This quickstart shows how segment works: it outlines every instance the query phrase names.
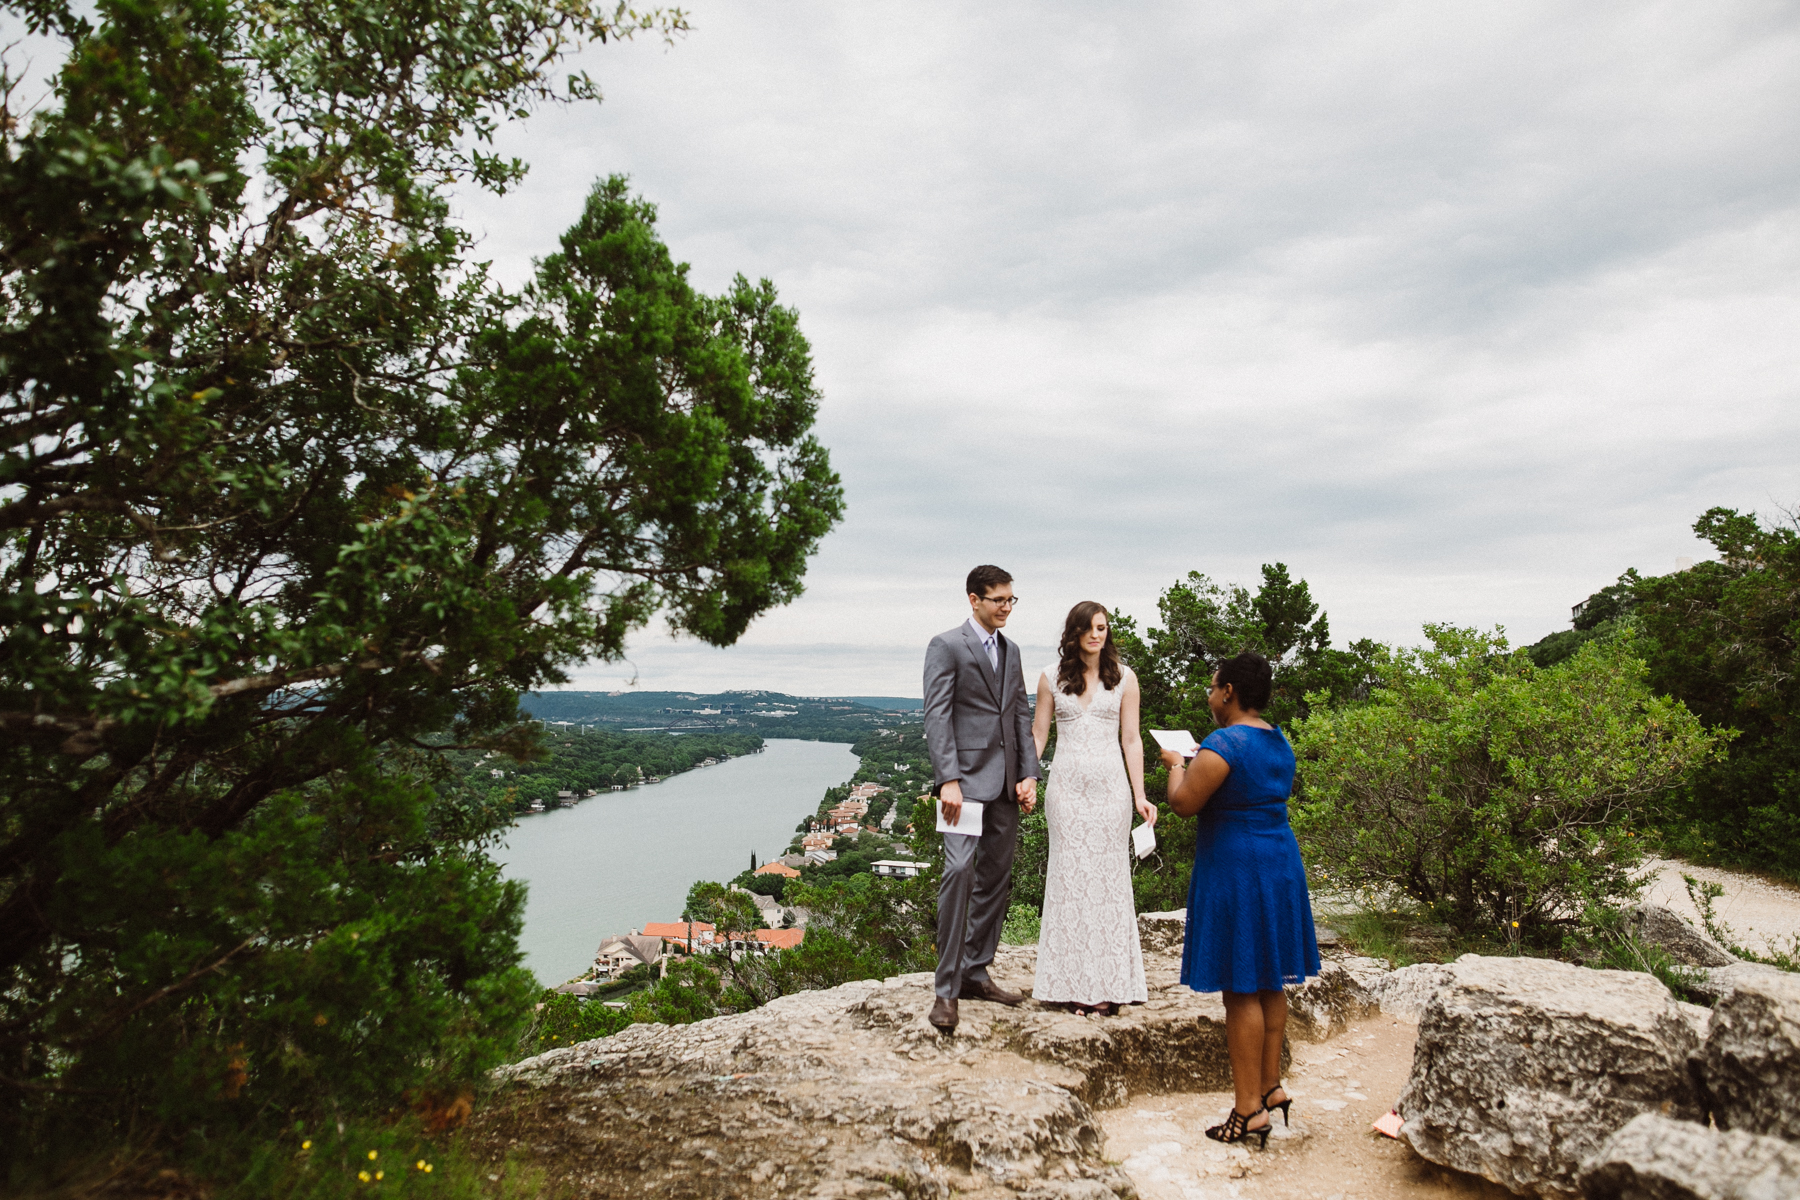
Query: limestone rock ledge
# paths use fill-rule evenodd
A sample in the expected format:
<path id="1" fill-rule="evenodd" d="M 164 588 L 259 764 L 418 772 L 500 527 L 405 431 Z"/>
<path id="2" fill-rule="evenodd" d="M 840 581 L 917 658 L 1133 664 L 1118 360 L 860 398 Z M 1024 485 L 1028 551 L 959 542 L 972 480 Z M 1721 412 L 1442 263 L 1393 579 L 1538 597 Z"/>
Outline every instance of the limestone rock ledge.
<path id="1" fill-rule="evenodd" d="M 1665 987 L 1648 974 L 1595 970 L 1548 960 L 1466 956 L 1443 968 L 1444 977 L 1424 1005 L 1411 1075 L 1397 1106 L 1406 1119 L 1401 1135 L 1423 1158 L 1499 1182 L 1516 1193 L 1556 1198 L 1578 1195 L 1577 1175 L 1583 1161 L 1612 1133 L 1645 1111 L 1697 1123 L 1704 1119 L 1704 1106 L 1689 1065 L 1701 1049 L 1696 1030 Z"/>
<path id="2" fill-rule="evenodd" d="M 1800 1194 L 1800 1148 L 1783 1139 L 1738 1131 L 1723 1131 L 1653 1113 L 1640 1114 L 1606 1141 L 1581 1169 L 1579 1180 L 1584 1200 L 1788 1200 Z"/>
<path id="3" fill-rule="evenodd" d="M 1196 995 L 1176 983 L 1178 961 L 1167 954 L 1146 954 L 1150 1001 L 1109 1018 L 1086 1018 L 1029 1003 L 1018 1009 L 965 1000 L 956 1036 L 946 1039 L 924 1021 L 932 1000 L 930 975 L 918 974 L 784 997 L 754 1011 L 682 1026 L 638 1025 L 612 1037 L 549 1052 L 498 1071 L 505 1088 L 468 1129 L 473 1145 L 496 1154 L 521 1150 L 577 1196 L 890 1197 L 1025 1197 L 1029 1200 L 1100 1200 L 1137 1194 L 1128 1176 L 1103 1159 L 1103 1134 L 1093 1112 L 1141 1092 L 1216 1091 L 1230 1087 L 1222 1005 L 1217 995 Z M 1034 949 L 1003 947 L 993 974 L 1006 987 L 1029 987 Z"/>

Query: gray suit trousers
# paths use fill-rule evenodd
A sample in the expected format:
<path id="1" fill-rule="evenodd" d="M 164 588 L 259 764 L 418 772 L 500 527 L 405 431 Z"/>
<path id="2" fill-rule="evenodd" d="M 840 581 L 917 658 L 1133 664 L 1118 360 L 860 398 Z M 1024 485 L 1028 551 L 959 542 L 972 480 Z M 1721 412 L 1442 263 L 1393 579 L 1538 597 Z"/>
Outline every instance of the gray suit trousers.
<path id="1" fill-rule="evenodd" d="M 1016 851 L 1020 809 L 1012 796 L 984 804 L 982 833 L 978 836 L 944 834 L 944 864 L 938 896 L 936 996 L 957 999 L 965 983 L 986 980 L 1009 908 L 1011 889 L 1011 869 Z M 949 948 L 961 946 L 960 955 Z"/>

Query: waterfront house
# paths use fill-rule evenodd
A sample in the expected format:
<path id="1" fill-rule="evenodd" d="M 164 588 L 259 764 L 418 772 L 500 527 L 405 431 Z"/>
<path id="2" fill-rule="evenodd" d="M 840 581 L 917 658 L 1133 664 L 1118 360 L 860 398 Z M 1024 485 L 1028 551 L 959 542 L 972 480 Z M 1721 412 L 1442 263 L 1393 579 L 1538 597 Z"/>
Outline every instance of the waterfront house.
<path id="1" fill-rule="evenodd" d="M 663 954 L 663 942 L 660 937 L 637 934 L 613 935 L 602 940 L 595 958 L 596 966 L 605 974 L 616 975 L 636 965 L 654 965 Z"/>
<path id="2" fill-rule="evenodd" d="M 771 951 L 794 948 L 801 944 L 805 932 L 803 928 L 782 929 L 767 928 L 754 931 L 752 936 L 763 945 L 765 951 Z"/>
<path id="3" fill-rule="evenodd" d="M 798 878 L 801 873 L 781 860 L 773 860 L 764 864 L 755 870 L 754 875 L 771 875 L 788 878 Z"/>
<path id="4" fill-rule="evenodd" d="M 558 993 L 574 995 L 579 999 L 585 999 L 602 990 L 606 985 L 597 981 L 569 981 L 557 986 L 554 991 Z"/>
<path id="5" fill-rule="evenodd" d="M 796 947 L 803 941 L 804 928 L 783 929 L 771 928 L 762 928 L 746 933 L 731 932 L 713 945 L 714 950 L 723 949 L 728 946 L 731 952 L 762 955 L 778 950 Z"/>
<path id="6" fill-rule="evenodd" d="M 659 937 L 672 948 L 685 953 L 691 953 L 706 949 L 716 940 L 717 930 L 713 925 L 703 922 L 646 922 L 643 931 L 644 936 Z M 690 930 L 694 946 L 689 947 Z"/>

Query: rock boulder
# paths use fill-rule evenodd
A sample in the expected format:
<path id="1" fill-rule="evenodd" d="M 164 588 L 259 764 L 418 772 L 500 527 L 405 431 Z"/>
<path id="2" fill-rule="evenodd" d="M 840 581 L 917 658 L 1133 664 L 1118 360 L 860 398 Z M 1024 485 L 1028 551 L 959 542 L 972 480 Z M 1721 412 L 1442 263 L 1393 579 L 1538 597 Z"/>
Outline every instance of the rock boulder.
<path id="1" fill-rule="evenodd" d="M 1800 975 L 1774 970 L 1764 974 L 1746 974 L 1735 988 L 1715 1004 L 1704 1049 L 1702 1071 L 1717 1124 L 1722 1128 L 1800 1140 Z"/>
<path id="2" fill-rule="evenodd" d="M 1436 990 L 1451 978 L 1449 967 L 1434 963 L 1418 963 L 1389 973 L 1371 982 L 1369 986 L 1371 994 L 1384 1014 L 1415 1024 L 1420 1021 L 1427 1003 Z"/>
<path id="3" fill-rule="evenodd" d="M 1637 906 L 1627 914 L 1627 927 L 1638 940 L 1661 949 L 1677 962 L 1685 965 L 1706 968 L 1729 966 L 1739 960 L 1715 941 L 1672 910 L 1662 906 L 1645 903 Z"/>
<path id="4" fill-rule="evenodd" d="M 1789 1200 L 1800 1195 L 1800 1148 L 1776 1138 L 1735 1131 L 1726 1132 L 1648 1112 L 1633 1119 L 1604 1143 L 1580 1170 L 1579 1185 L 1585 1200 Z"/>
<path id="5" fill-rule="evenodd" d="M 1411 1075 L 1398 1102 L 1406 1142 L 1429 1161 L 1483 1176 L 1516 1192 L 1561 1197 L 1576 1195 L 1579 1166 L 1607 1137 L 1643 1112 L 1658 1112 L 1681 1119 L 1700 1120 L 1704 1110 L 1687 1062 L 1698 1049 L 1696 1034 L 1667 989 L 1651 975 L 1584 968 L 1547 960 L 1466 955 L 1446 968 L 1447 975 L 1423 1007 Z"/>
<path id="6" fill-rule="evenodd" d="M 1289 1036 L 1322 1042 L 1344 1031 L 1352 1024 L 1378 1013 L 1380 1008 L 1375 998 L 1354 972 L 1341 963 L 1328 960 L 1322 963 L 1321 975 L 1303 985 L 1287 989 L 1289 1013 Z"/>
<path id="7" fill-rule="evenodd" d="M 1740 986 L 1762 980 L 1780 977 L 1786 973 L 1773 966 L 1749 961 L 1739 961 L 1723 967 L 1700 969 L 1697 978 L 1685 984 L 1685 990 L 1698 996 L 1709 1004 L 1715 1004 Z"/>
<path id="8" fill-rule="evenodd" d="M 1182 953 L 1185 936 L 1186 911 L 1180 909 L 1157 912 L 1148 912 L 1137 915 L 1141 947 L 1146 954 L 1172 954 L 1178 961 Z"/>

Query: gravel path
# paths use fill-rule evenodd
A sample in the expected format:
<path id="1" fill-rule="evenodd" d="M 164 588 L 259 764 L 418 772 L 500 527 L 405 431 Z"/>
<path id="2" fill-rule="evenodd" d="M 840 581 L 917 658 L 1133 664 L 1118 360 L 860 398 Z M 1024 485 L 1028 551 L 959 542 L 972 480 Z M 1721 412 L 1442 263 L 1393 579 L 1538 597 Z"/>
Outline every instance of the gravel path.
<path id="1" fill-rule="evenodd" d="M 1135 1095 L 1126 1106 L 1099 1114 L 1107 1136 L 1105 1155 L 1130 1173 L 1143 1200 L 1515 1200 L 1509 1191 L 1479 1178 L 1435 1167 L 1401 1143 L 1372 1131 L 1371 1122 L 1393 1105 L 1410 1071 L 1416 1027 L 1381 1015 L 1362 1022 L 1327 1043 L 1293 1043 L 1294 1062 L 1286 1084 L 1294 1102 L 1292 1127 L 1283 1127 L 1280 1117 L 1266 1151 L 1214 1143 L 1204 1137 L 1204 1128 L 1222 1120 L 1233 1102 L 1230 1093 Z"/>
<path id="2" fill-rule="evenodd" d="M 1655 859 L 1645 863 L 1651 880 L 1643 895 L 1643 900 L 1670 908 L 1699 926 L 1699 914 L 1688 896 L 1682 876 L 1684 872 L 1699 880 L 1718 882 L 1726 891 L 1715 903 L 1715 918 L 1730 929 L 1735 940 L 1750 950 L 1766 953 L 1772 948 L 1793 952 L 1800 937 L 1800 888 L 1725 869 L 1693 866 L 1679 861 Z"/>

